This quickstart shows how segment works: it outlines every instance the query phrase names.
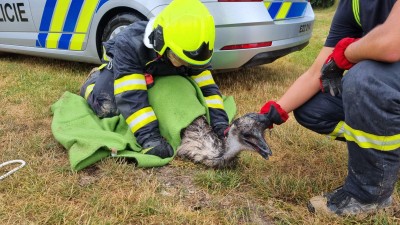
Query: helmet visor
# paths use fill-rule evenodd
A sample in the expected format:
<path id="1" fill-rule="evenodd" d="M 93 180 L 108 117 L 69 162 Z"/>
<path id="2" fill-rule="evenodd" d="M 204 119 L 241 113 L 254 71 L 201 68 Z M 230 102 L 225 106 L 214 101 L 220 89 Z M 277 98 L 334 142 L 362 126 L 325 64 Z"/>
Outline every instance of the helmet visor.
<path id="1" fill-rule="evenodd" d="M 210 66 L 210 63 L 209 63 L 202 65 L 197 65 L 191 64 L 185 61 L 176 55 L 172 50 L 168 49 L 167 52 L 167 56 L 173 65 L 178 67 L 180 66 L 184 66 L 189 68 L 198 69 L 205 69 Z"/>

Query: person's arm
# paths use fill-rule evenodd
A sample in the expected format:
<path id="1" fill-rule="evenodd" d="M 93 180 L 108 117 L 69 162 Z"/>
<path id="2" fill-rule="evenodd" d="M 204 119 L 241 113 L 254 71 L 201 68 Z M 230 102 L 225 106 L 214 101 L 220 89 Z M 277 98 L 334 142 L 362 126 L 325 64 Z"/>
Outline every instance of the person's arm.
<path id="1" fill-rule="evenodd" d="M 368 59 L 385 62 L 395 62 L 400 61 L 400 30 L 398 26 L 400 19 L 400 1 L 397 1 L 393 7 L 388 17 L 384 23 L 378 26 L 373 29 L 366 35 L 362 38 L 352 44 L 346 49 L 345 54 L 346 58 L 351 62 L 356 63 L 366 59 Z"/>
<path id="2" fill-rule="evenodd" d="M 326 59 L 331 53 L 333 48 L 327 47 L 323 47 L 319 54 L 310 68 L 297 79 L 289 88 L 285 93 L 277 102 L 284 110 L 288 113 L 292 111 L 303 104 L 318 92 L 320 91 L 320 83 L 321 69 Z"/>
<path id="3" fill-rule="evenodd" d="M 191 77 L 196 83 L 200 89 L 204 97 L 206 102 L 205 102 L 208 108 L 210 117 L 210 124 L 213 130 L 217 135 L 221 139 L 223 139 L 225 134 L 224 131 L 229 127 L 229 121 L 228 116 L 224 108 L 224 106 L 221 92 L 214 80 L 210 70 L 206 69 L 205 70 L 199 69 L 194 69 L 190 71 Z"/>

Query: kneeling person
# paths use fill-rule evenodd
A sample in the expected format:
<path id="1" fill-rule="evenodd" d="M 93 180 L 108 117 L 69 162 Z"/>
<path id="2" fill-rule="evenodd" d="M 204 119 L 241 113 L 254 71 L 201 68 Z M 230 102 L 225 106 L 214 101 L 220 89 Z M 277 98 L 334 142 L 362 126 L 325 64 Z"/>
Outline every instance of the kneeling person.
<path id="1" fill-rule="evenodd" d="M 198 0 L 174 0 L 157 16 L 149 21 L 142 21 L 134 23 L 128 26 L 113 39 L 103 43 L 105 51 L 104 64 L 96 71 L 92 73 L 81 89 L 80 93 L 86 100 L 95 113 L 101 118 L 110 117 L 122 114 L 139 144 L 144 148 L 143 152 L 165 158 L 173 156 L 174 152 L 171 146 L 160 134 L 158 120 L 149 102 L 147 89 L 151 87 L 146 79 L 155 76 L 177 75 L 188 76 L 199 86 L 206 100 L 210 115 L 211 125 L 214 131 L 220 138 L 224 138 L 224 131 L 228 126 L 228 117 L 224 109 L 223 102 L 219 88 L 215 83 L 210 70 L 210 62 L 213 52 L 215 37 L 215 27 L 213 18 L 204 5 Z"/>

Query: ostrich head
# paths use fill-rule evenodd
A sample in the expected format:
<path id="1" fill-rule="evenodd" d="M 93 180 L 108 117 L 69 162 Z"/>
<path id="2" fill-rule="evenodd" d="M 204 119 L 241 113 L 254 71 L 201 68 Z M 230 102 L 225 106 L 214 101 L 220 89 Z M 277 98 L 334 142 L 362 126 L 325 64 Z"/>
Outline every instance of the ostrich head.
<path id="1" fill-rule="evenodd" d="M 230 154 L 238 154 L 236 152 L 244 149 L 253 150 L 259 153 L 263 158 L 268 159 L 268 157 L 272 155 L 272 152 L 269 147 L 264 137 L 265 129 L 265 124 L 260 121 L 258 113 L 249 113 L 241 117 L 240 117 L 233 121 L 229 129 L 226 140 L 226 146 L 233 152 Z"/>
<path id="2" fill-rule="evenodd" d="M 190 160 L 196 163 L 200 163 L 213 168 L 225 168 L 234 166 L 236 163 L 237 155 L 243 150 L 252 150 L 258 152 L 263 158 L 267 159 L 272 153 L 264 138 L 265 124 L 261 120 L 260 114 L 250 113 L 234 120 L 230 126 L 225 139 L 221 140 L 217 136 L 212 130 L 205 117 L 206 116 L 201 116 L 196 119 L 188 126 L 183 130 L 181 135 L 182 139 L 181 144 L 177 150 L 177 155 Z"/>

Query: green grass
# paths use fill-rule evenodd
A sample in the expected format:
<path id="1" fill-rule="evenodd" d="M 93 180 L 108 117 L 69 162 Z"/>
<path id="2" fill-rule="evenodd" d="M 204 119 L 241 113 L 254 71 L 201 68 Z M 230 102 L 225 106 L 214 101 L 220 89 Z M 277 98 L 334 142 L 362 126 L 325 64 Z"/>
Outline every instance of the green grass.
<path id="1" fill-rule="evenodd" d="M 257 153 L 242 152 L 236 169 L 214 170 L 175 158 L 169 165 L 160 168 L 142 169 L 115 159 L 107 159 L 77 173 L 71 171 L 66 150 L 54 139 L 50 129 L 52 118 L 50 107 L 66 91 L 77 93 L 81 84 L 94 65 L 9 54 L 0 57 L 0 141 L 0 162 L 15 159 L 23 159 L 28 163 L 25 167 L 0 182 L 0 224 L 236 224 L 395 224 L 400 222 L 398 210 L 361 217 L 329 217 L 310 214 L 305 207 L 308 199 L 342 184 L 347 172 L 347 152 L 345 143 L 335 142 L 303 128 L 297 124 L 292 115 L 287 123 L 276 127 L 266 137 L 274 155 L 268 160 L 262 159 Z M 268 65 L 216 75 L 215 79 L 224 94 L 233 96 L 238 106 L 238 115 L 257 111 L 267 100 L 279 98 L 294 80 L 310 66 L 324 42 L 335 9 L 316 10 L 316 20 L 310 44 L 302 51 L 291 54 Z M 1 175 L 12 167 L 0 168 Z M 399 184 L 394 196 L 398 202 Z"/>

